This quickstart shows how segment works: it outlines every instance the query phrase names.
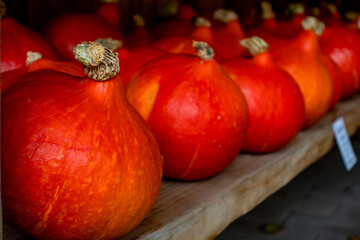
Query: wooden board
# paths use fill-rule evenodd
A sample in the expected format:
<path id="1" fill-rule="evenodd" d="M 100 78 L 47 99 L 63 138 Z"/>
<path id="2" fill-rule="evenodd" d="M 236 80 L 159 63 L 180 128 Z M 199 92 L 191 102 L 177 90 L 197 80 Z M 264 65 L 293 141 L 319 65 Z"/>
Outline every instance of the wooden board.
<path id="1" fill-rule="evenodd" d="M 358 95 L 340 103 L 319 122 L 310 129 L 300 132 L 296 139 L 283 149 L 275 153 L 259 155 L 239 154 L 235 161 L 222 173 L 210 179 L 196 182 L 185 182 L 164 180 L 158 201 L 146 219 L 135 229 L 122 238 L 122 240 L 131 240 L 135 239 L 148 240 L 185 240 L 192 240 L 213 239 L 235 219 L 245 214 L 255 207 L 273 193 L 285 185 L 303 170 L 328 152 L 334 146 L 334 141 L 331 124 L 339 117 L 343 117 L 345 121 L 349 135 L 353 135 L 360 125 L 360 96 Z M 22 239 L 20 235 L 6 226 L 5 231 L 5 239 Z"/>

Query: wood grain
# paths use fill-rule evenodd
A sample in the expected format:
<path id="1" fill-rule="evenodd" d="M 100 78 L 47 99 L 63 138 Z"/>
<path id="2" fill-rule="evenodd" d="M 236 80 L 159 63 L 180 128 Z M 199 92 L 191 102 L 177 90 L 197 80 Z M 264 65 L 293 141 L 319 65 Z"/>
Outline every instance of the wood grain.
<path id="1" fill-rule="evenodd" d="M 245 214 L 255 207 L 273 193 L 285 185 L 302 171 L 328 152 L 334 146 L 334 139 L 331 125 L 338 117 L 343 117 L 345 121 L 349 135 L 353 135 L 360 125 L 360 96 L 358 95 L 350 99 L 341 102 L 319 122 L 311 128 L 300 132 L 298 136 L 288 145 L 283 149 L 275 153 L 258 155 L 240 154 L 230 166 L 222 173 L 212 178 L 196 182 L 183 182 L 164 179 L 158 200 L 148 217 L 135 229 L 120 240 L 131 240 L 135 239 L 148 240 L 185 240 L 198 240 L 213 239 L 235 219 Z M 4 230 L 6 239 L 25 239 L 6 225 Z"/>

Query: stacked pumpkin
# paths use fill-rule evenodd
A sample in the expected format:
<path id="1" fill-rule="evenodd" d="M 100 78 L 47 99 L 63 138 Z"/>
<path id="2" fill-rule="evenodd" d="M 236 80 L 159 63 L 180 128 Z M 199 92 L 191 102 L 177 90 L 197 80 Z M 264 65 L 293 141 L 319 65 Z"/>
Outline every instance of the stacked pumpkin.
<path id="1" fill-rule="evenodd" d="M 232 163 L 239 152 L 266 153 L 279 150 L 291 142 L 301 130 L 313 126 L 342 98 L 350 97 L 359 90 L 360 50 L 358 33 L 341 25 L 326 26 L 315 18 L 305 18 L 301 7 L 291 8 L 298 14 L 289 22 L 277 22 L 267 2 L 262 4 L 264 11 L 262 24 L 244 33 L 235 11 L 218 9 L 207 20 L 188 6 L 181 6 L 177 19 L 160 25 L 149 30 L 140 15 L 134 15 L 135 29 L 127 36 L 119 31 L 120 12 L 117 4 L 110 0 L 94 13 L 69 14 L 58 17 L 49 23 L 44 37 L 20 25 L 9 17 L 2 19 L 2 35 L 10 37 L 2 38 L 1 74 L 2 108 L 2 191 L 4 220 L 29 235 L 42 239 L 115 239 L 121 237 L 138 225 L 152 208 L 159 193 L 162 177 L 188 181 L 206 179 L 219 173 Z M 21 36 L 23 43 L 11 46 L 14 38 L 9 36 Z M 336 36 L 341 31 L 341 40 Z"/>

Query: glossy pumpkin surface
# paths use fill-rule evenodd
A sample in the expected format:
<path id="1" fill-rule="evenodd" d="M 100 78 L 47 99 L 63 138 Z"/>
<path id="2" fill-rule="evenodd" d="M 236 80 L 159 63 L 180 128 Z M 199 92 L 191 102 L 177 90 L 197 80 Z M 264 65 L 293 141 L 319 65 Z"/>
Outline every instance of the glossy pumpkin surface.
<path id="1" fill-rule="evenodd" d="M 304 102 L 301 91 L 293 78 L 273 61 L 272 57 L 268 52 L 264 52 L 255 56 L 251 59 L 237 58 L 231 58 L 221 62 L 221 66 L 232 78 L 240 88 L 244 94 L 248 105 L 249 117 L 249 124 L 243 148 L 244 151 L 259 153 L 277 151 L 289 143 L 298 133 L 302 127 L 304 119 Z"/>
<path id="2" fill-rule="evenodd" d="M 103 82 L 95 81 L 87 77 L 78 77 L 52 70 L 40 70 L 19 75 L 23 80 L 10 86 L 2 97 L 2 128 L 1 141 L 2 159 L 1 163 L 3 216 L 5 222 L 36 238 L 43 239 L 115 239 L 122 236 L 138 225 L 148 213 L 156 201 L 160 188 L 162 177 L 162 161 L 157 143 L 142 118 L 131 106 L 126 98 L 124 89 L 119 77 L 115 77 Z"/>
<path id="3" fill-rule="evenodd" d="M 247 126 L 247 108 L 245 100 L 240 90 L 232 80 L 225 74 L 216 61 L 212 60 L 204 60 L 196 56 L 180 54 L 171 54 L 159 58 L 143 66 L 134 76 L 127 88 L 127 95 L 131 104 L 135 107 L 146 120 L 154 134 L 158 142 L 164 158 L 164 176 L 177 179 L 188 180 L 197 180 L 207 178 L 220 172 L 232 162 L 240 150 L 243 144 Z"/>

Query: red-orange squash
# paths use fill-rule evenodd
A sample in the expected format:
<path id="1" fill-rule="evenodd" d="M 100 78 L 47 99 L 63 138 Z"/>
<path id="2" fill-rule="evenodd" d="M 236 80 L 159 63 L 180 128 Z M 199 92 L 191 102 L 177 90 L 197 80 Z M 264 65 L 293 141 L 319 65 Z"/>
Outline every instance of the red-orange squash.
<path id="1" fill-rule="evenodd" d="M 288 44 L 279 45 L 269 48 L 277 64 L 288 72 L 295 80 L 299 86 L 303 95 L 305 103 L 305 113 L 304 128 L 307 128 L 313 125 L 323 117 L 329 109 L 333 91 L 333 82 L 330 74 L 322 60 L 318 41 L 318 37 L 314 30 L 304 30 L 294 39 L 287 42 Z M 305 22 L 312 26 L 315 21 L 311 18 L 306 18 Z M 324 25 L 315 24 L 314 27 L 319 27 Z"/>
<path id="2" fill-rule="evenodd" d="M 119 69 L 118 59 L 109 49 L 105 49 L 99 44 L 82 43 L 75 50 L 77 58 L 86 64 L 85 71 L 89 77 L 79 77 L 52 70 L 44 70 L 29 72 L 20 76 L 24 80 L 9 87 L 2 97 L 1 150 L 2 154 L 1 169 L 3 214 L 4 221 L 29 235 L 38 239 L 116 239 L 122 236 L 138 225 L 148 213 L 156 201 L 160 188 L 162 177 L 162 160 L 157 143 L 142 118 L 129 104 L 121 81 L 116 75 Z"/>
<path id="3" fill-rule="evenodd" d="M 10 16 L 1 16 L 1 39 L 0 43 L 1 51 L 1 73 L 25 67 L 26 65 L 27 53 L 30 51 L 34 52 L 38 52 L 46 58 L 51 59 L 55 59 L 57 58 L 55 53 L 48 43 L 46 41 L 44 37 L 28 28 L 20 24 Z"/>
<path id="4" fill-rule="evenodd" d="M 76 45 L 80 42 L 85 41 L 94 41 L 100 38 L 110 38 L 120 40 L 124 42 L 124 38 L 118 29 L 113 25 L 91 13 L 68 13 L 57 17 L 49 22 L 46 31 L 46 36 L 48 41 L 52 45 L 59 55 L 63 60 L 74 61 L 74 57 L 73 50 Z"/>
<path id="5" fill-rule="evenodd" d="M 213 53 L 210 47 L 202 42 L 194 42 L 200 56 L 180 54 L 169 54 L 152 61 L 142 67 L 131 80 L 127 88 L 127 95 L 130 102 L 140 113 L 148 123 L 158 142 L 164 158 L 164 176 L 184 180 L 197 180 L 210 177 L 220 172 L 233 161 L 243 145 L 246 131 L 248 114 L 245 99 L 239 88 L 224 72 L 213 58 Z"/>
<path id="6" fill-rule="evenodd" d="M 335 62 L 343 76 L 343 83 L 342 98 L 346 98 L 350 97 L 356 93 L 360 88 L 360 37 L 358 33 L 348 29 L 341 27 L 326 27 L 323 34 L 320 37 L 320 47 L 322 51 L 326 54 Z"/>
<path id="7" fill-rule="evenodd" d="M 267 50 L 269 45 L 263 40 L 257 37 L 242 39 L 243 46 L 250 50 L 254 58 L 248 59 L 237 57 L 227 59 L 221 62 L 221 66 L 231 77 L 241 89 L 246 99 L 248 105 L 249 117 L 248 128 L 243 148 L 244 151 L 260 153 L 276 151 L 287 145 L 290 141 L 294 139 L 302 127 L 304 119 L 304 102 L 301 91 L 293 78 L 276 64 L 271 55 Z"/>

